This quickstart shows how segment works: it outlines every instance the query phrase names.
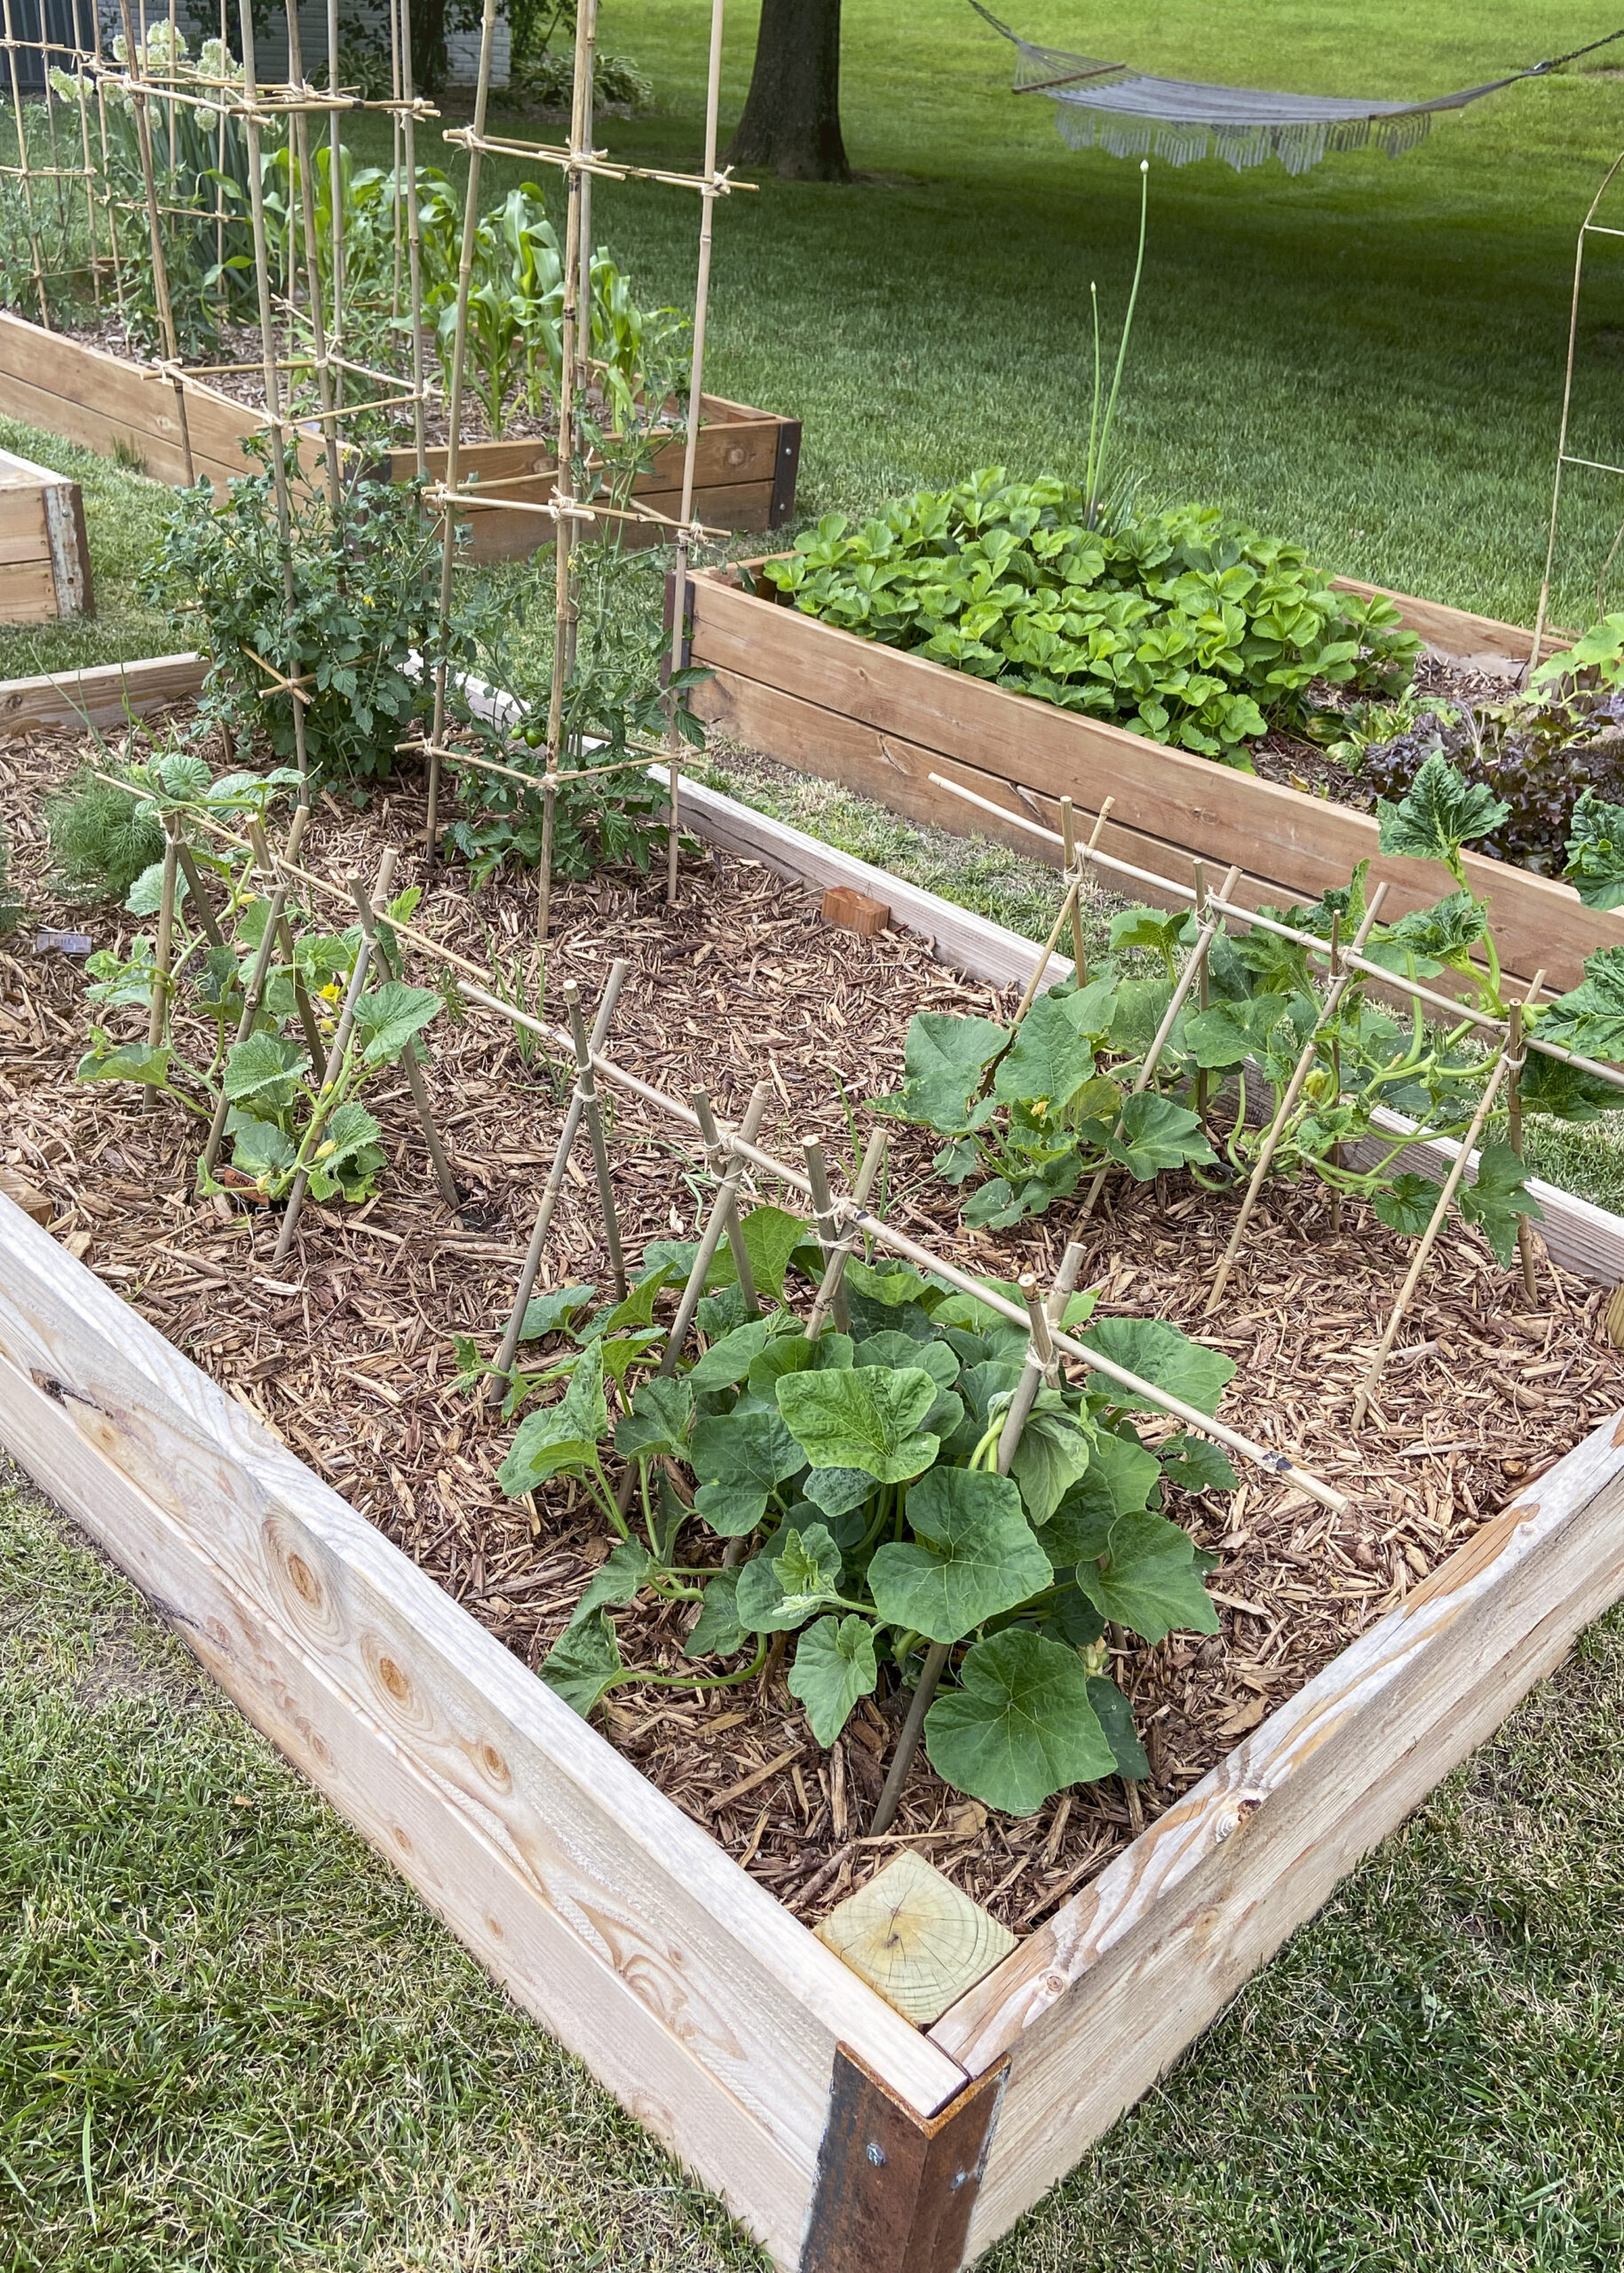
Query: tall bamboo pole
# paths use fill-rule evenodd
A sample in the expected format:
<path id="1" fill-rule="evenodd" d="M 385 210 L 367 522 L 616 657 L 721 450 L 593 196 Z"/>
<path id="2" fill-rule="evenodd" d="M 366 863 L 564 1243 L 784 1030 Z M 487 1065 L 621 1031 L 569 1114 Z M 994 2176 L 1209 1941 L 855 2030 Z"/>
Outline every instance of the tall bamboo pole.
<path id="1" fill-rule="evenodd" d="M 483 0 L 480 45 L 471 132 L 467 144 L 469 162 L 455 317 L 444 489 L 454 495 L 459 484 L 462 409 L 469 299 L 478 224 L 480 172 L 498 0 Z M 426 823 L 426 857 L 431 871 L 436 856 L 440 764 L 446 718 L 450 622 L 456 543 L 456 508 L 444 503 L 443 543 L 438 619 L 439 653 L 435 664 Z"/>
<path id="2" fill-rule="evenodd" d="M 331 506 L 336 520 L 341 507 L 341 475 L 331 370 L 328 354 L 315 212 L 316 201 L 307 113 L 296 107 L 290 122 L 294 163 L 289 171 L 290 196 L 297 194 L 304 245 L 308 311 Z M 305 85 L 297 15 L 297 0 L 285 0 L 290 83 L 300 91 Z M 289 302 L 297 301 L 297 264 L 291 242 L 289 248 Z"/>
<path id="3" fill-rule="evenodd" d="M 681 668 L 697 451 L 701 409 L 703 366 L 711 258 L 714 204 L 718 193 L 716 170 L 725 0 L 713 0 L 708 75 L 703 178 L 701 188 L 702 204 L 679 522 L 676 548 L 670 666 L 673 673 Z M 668 905 L 676 905 L 678 869 L 680 737 L 676 725 L 676 709 L 680 698 L 675 689 L 670 696 L 669 784 Z"/>
<path id="4" fill-rule="evenodd" d="M 1430 1251 L 1439 1233 L 1504 1080 L 1513 1065 L 1509 1046 L 1500 1056 L 1485 1085 L 1474 1117 L 1444 1183 L 1431 1216 L 1421 1238 L 1379 1345 L 1356 1397 L 1350 1424 L 1356 1431 L 1362 1424 L 1376 1390 L 1398 1329 L 1412 1300 Z M 1545 975 L 1542 970 L 1536 977 L 1525 1000 L 1535 1001 Z"/>
<path id="5" fill-rule="evenodd" d="M 148 99 L 139 82 L 131 91 L 147 210 L 154 295 L 164 356 L 170 366 L 187 483 L 195 481 L 184 384 L 178 368 L 178 354 L 155 185 Z M 146 46 L 144 22 L 139 47 L 134 39 L 128 0 L 119 0 L 131 73 L 144 75 Z M 9 27 L 9 0 L 5 0 Z"/>
<path id="6" fill-rule="evenodd" d="M 30 249 L 32 273 L 43 329 L 51 329 L 44 281 L 44 267 L 33 199 L 33 185 L 18 66 L 11 0 L 4 0 L 4 23 L 15 126 L 19 148 L 19 166 Z"/>
<path id="7" fill-rule="evenodd" d="M 287 472 L 280 368 L 277 361 L 264 197 L 252 0 L 240 0 L 240 25 L 244 76 L 244 127 L 250 186 L 250 218 L 262 347 L 262 360 L 273 483 L 282 562 L 285 601 L 291 620 L 296 598 L 291 536 L 291 510 Z M 304 705 L 295 698 L 291 702 L 300 805 L 309 806 L 311 796 Z M 129 0 L 121 0 L 127 19 Z"/>
<path id="8" fill-rule="evenodd" d="M 414 440 L 416 474 L 424 480 L 427 474 L 422 328 L 421 230 L 417 199 L 415 127 L 416 91 L 411 52 L 410 0 L 399 0 L 397 60 L 398 83 L 405 107 L 397 115 L 405 178 L 408 282 L 410 299 Z"/>

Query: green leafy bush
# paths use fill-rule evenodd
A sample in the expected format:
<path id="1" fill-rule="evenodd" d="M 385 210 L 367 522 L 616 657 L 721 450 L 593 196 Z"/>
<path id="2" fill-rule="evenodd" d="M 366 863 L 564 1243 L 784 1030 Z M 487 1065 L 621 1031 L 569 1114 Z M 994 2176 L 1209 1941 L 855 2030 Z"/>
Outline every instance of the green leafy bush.
<path id="1" fill-rule="evenodd" d="M 434 671 L 440 654 L 440 527 L 422 503 L 422 483 L 362 479 L 344 492 L 337 512 L 323 487 L 294 484 L 291 537 L 295 598 L 289 608 L 272 479 L 268 471 L 231 483 L 227 502 L 218 506 L 207 481 L 180 492 L 166 526 L 147 590 L 211 657 L 200 711 L 206 723 L 220 722 L 245 758 L 257 732 L 281 760 L 296 753 L 292 697 L 270 680 L 253 656 L 306 686 L 305 736 L 312 771 L 337 780 L 373 781 L 393 772 L 397 743 L 432 709 Z M 496 594 L 459 580 L 444 654 L 454 675 L 475 669 L 504 622 Z M 265 444 L 256 437 L 246 446 L 264 457 Z"/>
<path id="2" fill-rule="evenodd" d="M 526 1338 L 553 1342 L 552 1363 L 511 1383 L 510 1411 L 543 1383 L 566 1381 L 563 1396 L 525 1414 L 499 1475 L 504 1490 L 519 1495 L 565 1473 L 583 1479 L 617 1537 L 541 1672 L 581 1712 L 631 1680 L 706 1688 L 753 1677 L 774 1634 L 796 1636 L 788 1681 L 821 1745 L 833 1743 L 858 1701 L 887 1676 L 911 1680 L 929 1643 L 949 1645 L 953 1668 L 925 1723 L 926 1750 L 943 1778 L 994 1808 L 1026 1815 L 1072 1782 L 1147 1772 L 1128 1702 L 1105 1674 L 1106 1623 L 1117 1621 L 1153 1643 L 1176 1628 L 1210 1634 L 1217 1621 L 1201 1580 L 1209 1561 L 1161 1510 L 1163 1478 L 1196 1489 L 1232 1487 L 1235 1476 L 1216 1447 L 1184 1436 L 1147 1450 L 1131 1419 L 1136 1398 L 1090 1374 L 1084 1387 L 1041 1388 L 1006 1476 L 998 1474 L 1000 1439 L 1026 1355 L 1027 1334 L 986 1303 L 892 1263 L 847 1265 L 850 1328 L 808 1340 L 789 1304 L 793 1274 L 820 1275 L 822 1257 L 801 1219 L 768 1206 L 746 1216 L 741 1231 L 765 1315 L 748 1317 L 730 1255 L 718 1255 L 697 1316 L 709 1346 L 671 1378 L 651 1374 L 665 1336 L 654 1316 L 662 1289 L 693 1268 L 693 1247 L 661 1240 L 645 1250 L 645 1274 L 621 1304 L 593 1311 L 594 1287 L 571 1287 L 532 1303 Z M 1088 1326 L 1082 1337 L 1116 1363 L 1212 1413 L 1233 1366 L 1155 1319 L 1110 1319 Z M 685 1647 L 693 1674 L 645 1674 L 625 1664 L 609 1610 L 643 1596 L 699 1607 Z M 635 1469 L 640 1528 L 620 1515 L 603 1463 L 608 1445 Z M 745 1540 L 749 1550 L 735 1570 L 700 1556 L 709 1540 Z M 1068 1327 L 1083 1328 L 1094 1299 L 1081 1294 L 1067 1308 Z M 669 1487 L 668 1461 L 693 1481 L 680 1496 Z M 465 1374 L 481 1371 L 463 1343 Z"/>
<path id="3" fill-rule="evenodd" d="M 1186 506 L 1089 528 L 1078 514 L 1081 491 L 1053 478 L 1019 484 L 991 467 L 952 490 L 901 497 L 859 527 L 831 513 L 786 558 L 764 565 L 765 582 L 801 610 L 877 641 L 909 650 L 1058 706 L 1108 719 L 1162 741 L 1247 767 L 1246 745 L 1273 725 L 1303 725 L 1315 685 L 1390 693 L 1408 679 L 1421 647 L 1389 601 L 1339 595 L 1301 550 L 1212 509 Z"/>

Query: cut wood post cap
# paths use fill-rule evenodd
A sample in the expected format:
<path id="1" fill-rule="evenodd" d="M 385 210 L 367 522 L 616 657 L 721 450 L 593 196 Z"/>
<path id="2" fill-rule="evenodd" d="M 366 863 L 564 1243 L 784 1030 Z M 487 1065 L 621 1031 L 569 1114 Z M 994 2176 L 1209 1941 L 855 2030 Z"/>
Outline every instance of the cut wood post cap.
<path id="1" fill-rule="evenodd" d="M 888 928 L 891 918 L 889 906 L 850 886 L 840 885 L 826 889 L 821 899 L 821 919 L 836 927 L 850 930 L 864 937 L 875 937 Z"/>
<path id="2" fill-rule="evenodd" d="M 918 2026 L 929 2026 L 1017 1946 L 1017 1937 L 913 1849 L 905 1849 L 866 1885 L 836 1907 L 814 1929 L 817 1937 L 899 2011 Z"/>

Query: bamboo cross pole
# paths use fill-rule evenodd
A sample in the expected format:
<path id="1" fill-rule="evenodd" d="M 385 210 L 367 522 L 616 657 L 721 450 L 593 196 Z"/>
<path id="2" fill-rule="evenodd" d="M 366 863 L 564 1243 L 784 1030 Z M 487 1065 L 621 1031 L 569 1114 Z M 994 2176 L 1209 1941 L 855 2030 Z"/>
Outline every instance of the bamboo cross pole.
<path id="1" fill-rule="evenodd" d="M 1523 1003 L 1515 1003 L 1510 1007 L 1507 1048 L 1508 1073 L 1507 1081 L 1508 1143 L 1521 1162 L 1523 1156 L 1523 1116 L 1521 1079 L 1526 1056 Z M 1531 1303 L 1537 1299 L 1536 1263 L 1532 1227 L 1526 1216 L 1517 1216 L 1517 1245 L 1525 1295 Z"/>
<path id="2" fill-rule="evenodd" d="M 278 875 L 273 883 L 266 916 L 244 997 L 234 1041 L 240 1044 L 251 1035 L 258 1014 L 289 887 L 289 880 Z M 221 1094 L 218 1099 L 202 1157 L 200 1178 L 212 1176 L 223 1138 L 231 1103 L 222 1081 Z M 310 811 L 306 806 L 297 809 L 289 840 L 289 858 L 296 859 Z"/>
<path id="3" fill-rule="evenodd" d="M 461 429 L 471 274 L 478 229 L 481 154 L 477 142 L 471 142 L 454 323 L 444 487 L 455 492 L 460 473 Z M 456 548 L 456 517 L 448 506 L 443 512 L 442 549 L 438 615 L 438 656 L 435 666 L 431 746 L 443 744 L 445 735 L 450 621 Z M 498 0 L 483 0 L 473 128 L 478 137 L 484 135 Z M 431 755 L 425 828 L 427 863 L 432 872 L 437 851 L 440 761 Z"/>
<path id="4" fill-rule="evenodd" d="M 306 985 L 297 962 L 296 944 L 285 913 L 286 886 L 289 878 L 305 874 L 297 867 L 297 852 L 311 808 L 302 803 L 296 810 L 286 853 L 275 859 L 270 852 L 259 823 L 250 823 L 250 836 L 257 870 L 270 883 L 278 882 L 284 886 L 267 931 L 273 930 L 289 970 L 296 1009 L 315 1081 L 320 1085 L 324 1079 L 327 1058 Z"/>
<path id="5" fill-rule="evenodd" d="M 854 1235 L 849 1232 L 838 1239 L 829 1255 L 805 1330 L 807 1340 L 817 1340 L 843 1287 L 845 1267 L 855 1244 Z M 866 1206 L 883 1161 L 887 1146 L 886 1132 L 878 1129 L 870 1135 L 852 1189 L 852 1198 L 859 1208 Z"/>
<path id="6" fill-rule="evenodd" d="M 727 1163 L 709 1209 L 658 1369 L 664 1377 L 673 1374 L 725 1228 L 736 1215 L 738 1189 L 747 1160 L 747 1152 L 730 1147 L 724 1136 L 719 1149 L 728 1152 Z M 738 1132 L 744 1148 L 753 1146 L 772 1093 L 772 1083 L 764 1081 L 755 1085 Z"/>
<path id="7" fill-rule="evenodd" d="M 717 194 L 717 154 L 725 0 L 712 0 L 710 44 L 709 59 L 701 226 L 680 511 L 674 569 L 674 598 L 670 667 L 673 674 L 681 669 L 690 536 L 702 398 L 702 381 L 711 257 L 714 204 Z M 680 737 L 677 729 L 677 690 L 670 695 L 667 902 L 674 907 L 677 894 L 679 828 Z"/>
<path id="8" fill-rule="evenodd" d="M 514 1299 L 486 1390 L 487 1403 L 501 1403 L 505 1394 L 504 1382 L 511 1372 L 521 1338 L 523 1321 L 535 1284 L 551 1219 L 559 1197 L 587 1101 L 578 1070 L 554 1158 L 535 1218 Z M 589 1041 L 591 1053 L 600 1052 L 606 1041 L 622 987 L 632 967 L 629 960 L 618 959 L 611 965 Z"/>
<path id="9" fill-rule="evenodd" d="M 1063 1356 L 1129 1392 L 1133 1398 L 1179 1422 L 1185 1430 L 1211 1439 L 1277 1480 L 1287 1480 L 1337 1515 L 1346 1514 L 1349 1501 L 1285 1454 L 1265 1447 L 1058 1330 L 1051 1338 Z M 850 1224 L 886 1250 L 1018 1324 L 1027 1324 L 1026 1312 L 970 1273 L 943 1259 L 851 1198 L 830 1202 L 837 1224 Z M 558 1049 L 573 1047 L 569 1035 L 495 993 L 493 974 L 405 920 L 393 919 L 391 929 L 429 958 L 460 974 L 465 998 Z M 690 1132 L 698 1132 L 698 1120 L 692 1108 L 594 1049 L 590 1060 L 594 1073 Z M 812 1197 L 810 1176 L 761 1149 L 741 1131 L 732 1134 L 720 1130 L 723 1150 L 804 1197 Z M 277 866 L 321 891 L 348 900 L 345 888 L 284 859 Z M 207 823 L 212 834 L 231 843 L 242 842 L 219 824 Z"/>
<path id="10" fill-rule="evenodd" d="M 1050 1311 L 1062 1314 L 1069 1289 L 1058 1279 L 1047 1309 L 1038 1297 L 1035 1275 L 1027 1271 L 1018 1281 L 1028 1314 L 1031 1340 L 1021 1381 L 1007 1411 L 999 1442 L 997 1473 L 1008 1477 L 1040 1383 L 1058 1379 L 1058 1363 L 1050 1327 Z M 923 1732 L 926 1717 L 954 1644 L 933 1643 L 928 1648 L 868 1832 L 869 1838 L 880 1837 L 890 1829 Z M 1070 1263 L 1073 1285 L 1082 1250 L 1074 1241 L 1068 1247 L 1062 1270 Z M 1031 1393 L 1020 1398 L 1029 1378 Z"/>
<path id="11" fill-rule="evenodd" d="M 841 1236 L 835 1213 L 821 1144 L 814 1136 L 803 1138 L 802 1149 L 806 1166 L 807 1184 L 813 1203 L 818 1237 L 824 1255 L 826 1275 Z M 829 1307 L 838 1331 L 850 1331 L 850 1317 L 841 1274 L 836 1275 L 831 1289 Z"/>
<path id="12" fill-rule="evenodd" d="M 438 1187 L 446 1207 L 455 1213 L 460 1205 L 456 1184 L 432 1115 L 432 1110 L 415 1039 L 408 1039 L 400 1056 L 415 1109 L 424 1138 Z M 366 940 L 374 955 L 377 953 L 376 910 L 368 896 L 363 877 L 352 874 L 348 880 Z"/>
<path id="13" fill-rule="evenodd" d="M 607 1247 L 617 1299 L 624 1300 L 628 1290 L 610 1165 L 594 1072 L 594 1059 L 581 1007 L 578 983 L 572 979 L 566 982 L 563 992 L 580 1081 L 584 1090 L 583 1111 L 594 1160 Z"/>
<path id="14" fill-rule="evenodd" d="M 1509 1051 L 1502 1051 L 1485 1086 L 1473 1120 L 1446 1179 L 1430 1220 L 1418 1245 L 1377 1350 L 1355 1398 L 1351 1424 L 1356 1431 L 1363 1423 L 1376 1390 L 1398 1329 L 1414 1294 L 1430 1253 L 1439 1233 L 1506 1074 L 1511 1070 Z M 1544 976 L 1541 970 L 1529 992 L 1529 1000 L 1536 994 Z"/>
<path id="15" fill-rule="evenodd" d="M 1081 937 L 1079 902 L 1083 872 L 1080 864 L 1072 876 L 1050 932 L 1042 949 L 1012 1020 L 1012 1031 L 1019 1027 L 1035 998 L 1063 931 L 1071 923 L 1074 931 L 1074 945 L 1081 948 Z M 1091 851 L 1103 828 L 1113 801 L 1109 796 L 1102 805 L 1088 850 Z"/>
<path id="16" fill-rule="evenodd" d="M 747 1317 L 753 1318 L 760 1315 L 760 1304 L 737 1206 L 733 1206 L 726 1212 L 726 1232 Z M 707 1091 L 696 1088 L 690 1092 L 690 1101 L 697 1116 L 706 1151 L 706 1163 L 713 1174 L 722 1174 L 726 1163 Z"/>
<path id="17" fill-rule="evenodd" d="M 342 1079 L 360 998 L 366 986 L 373 944 L 372 937 L 362 931 L 333 1041 L 309 1124 L 304 1136 L 273 1259 L 273 1269 L 283 1263 L 292 1246 L 309 1181 L 309 1163 L 321 1134 L 332 1110 L 337 1082 Z M 386 896 L 397 857 L 392 846 L 384 851 L 372 897 L 376 899 Z"/>
<path id="18" fill-rule="evenodd" d="M 1223 924 L 1222 893 L 1202 926 L 1129 1093 L 1131 1097 L 1142 1094 L 1148 1086 L 1189 994 L 1204 970 L 1212 942 Z M 1089 1222 L 1112 1165 L 1108 1160 L 1101 1163 L 1090 1185 L 1077 1224 L 1080 1231 Z M 1231 889 L 1241 871 L 1232 866 L 1225 881 L 1224 892 Z M 1120 1140 L 1125 1126 L 1125 1115 L 1119 1115 L 1114 1133 Z"/>
<path id="19" fill-rule="evenodd" d="M 1232 1235 L 1222 1257 L 1203 1312 L 1208 1318 L 1216 1314 L 1287 1121 L 1295 1105 L 1318 1054 L 1319 1031 L 1336 1013 L 1354 977 L 1352 958 L 1343 958 L 1313 1032 L 1303 1047 L 1262 1144 Z M 1385 883 L 1377 884 L 1356 933 L 1355 946 L 1361 946 L 1376 921 L 1387 890 Z"/>

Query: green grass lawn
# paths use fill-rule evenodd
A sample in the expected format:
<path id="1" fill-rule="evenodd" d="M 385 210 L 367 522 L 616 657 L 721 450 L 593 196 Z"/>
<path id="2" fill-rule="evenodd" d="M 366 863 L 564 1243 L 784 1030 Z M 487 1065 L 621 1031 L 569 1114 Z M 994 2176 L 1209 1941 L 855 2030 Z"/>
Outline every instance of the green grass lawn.
<path id="1" fill-rule="evenodd" d="M 765 2262 L 570 2059 L 517 2015 L 403 1887 L 230 1707 L 131 1588 L 31 1493 L 0 1480 L 0 2262 L 12 2273 L 290 2273 L 294 2268 L 346 2273 L 708 2273 Z M 989 2273 L 1611 2273 L 1624 2245 L 1624 2150 L 1617 2096 L 1624 2035 L 1617 1824 L 1623 1762 L 1624 1619 L 1617 1616 L 1295 1938 L 1188 2058 L 986 2261 Z"/>

